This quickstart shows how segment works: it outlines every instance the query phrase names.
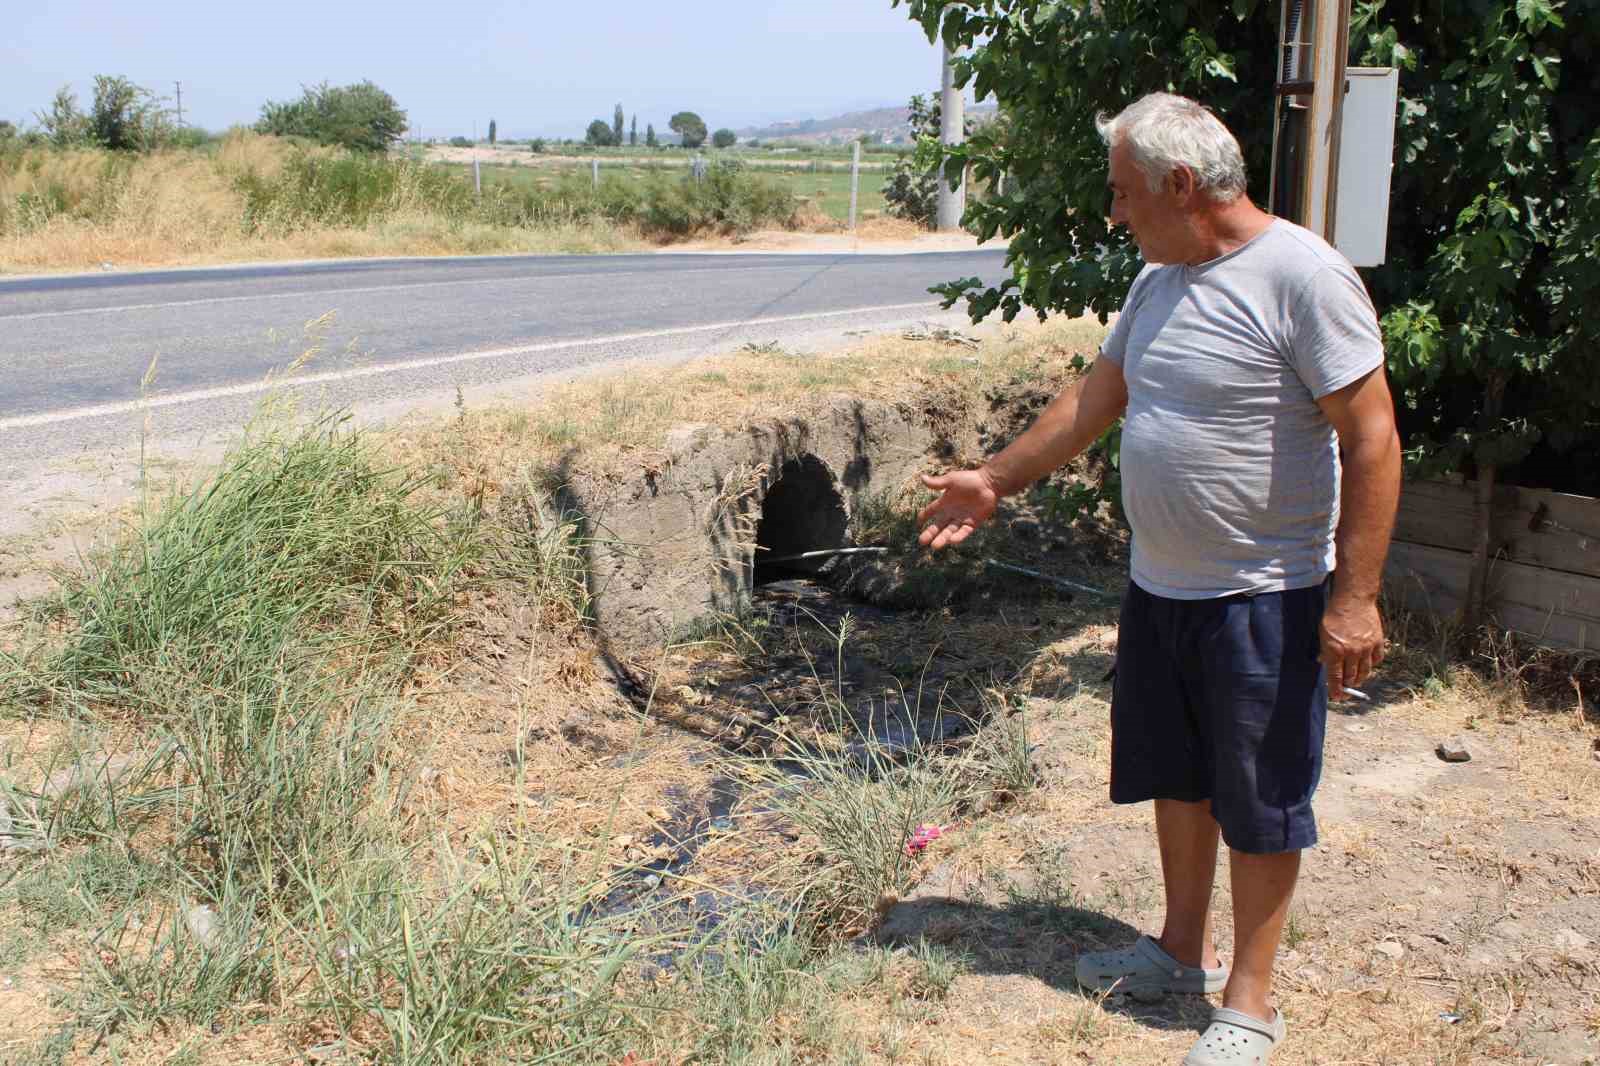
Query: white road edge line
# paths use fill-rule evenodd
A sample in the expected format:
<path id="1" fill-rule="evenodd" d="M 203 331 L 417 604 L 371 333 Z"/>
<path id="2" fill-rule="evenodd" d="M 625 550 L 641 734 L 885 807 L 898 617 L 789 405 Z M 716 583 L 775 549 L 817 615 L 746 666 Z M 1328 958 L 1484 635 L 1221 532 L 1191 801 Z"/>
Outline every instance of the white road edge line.
<path id="1" fill-rule="evenodd" d="M 623 343 L 705 332 L 863 314 L 918 309 L 933 312 L 928 301 L 805 313 L 613 335 L 583 340 L 572 340 L 456 353 L 343 370 L 310 374 L 284 379 L 270 378 L 256 382 L 188 391 L 138 400 L 95 405 L 0 419 L 0 431 L 39 427 L 84 419 L 147 411 L 177 405 L 254 394 L 280 388 L 292 388 L 475 361 L 574 348 Z"/>
<path id="2" fill-rule="evenodd" d="M 117 313 L 277 299 L 305 298 L 310 299 L 330 299 L 345 295 L 467 285 L 508 284 L 587 278 L 611 279 L 657 273 L 653 271 L 628 271 L 606 272 L 595 271 L 585 273 L 461 279 L 393 284 L 325 290 L 300 290 L 289 292 L 212 297 L 173 301 L 37 312 L 0 314 L 0 322 L 10 322 Z M 691 268 L 672 272 L 674 276 L 719 272 L 728 268 Z M 794 268 L 786 264 L 769 264 L 746 268 L 746 272 Z"/>

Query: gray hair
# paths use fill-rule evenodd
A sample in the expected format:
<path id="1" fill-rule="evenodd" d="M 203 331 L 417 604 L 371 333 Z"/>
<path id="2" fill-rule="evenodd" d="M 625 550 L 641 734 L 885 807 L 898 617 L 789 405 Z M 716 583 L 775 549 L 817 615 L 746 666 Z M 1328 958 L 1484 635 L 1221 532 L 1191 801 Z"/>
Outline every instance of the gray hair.
<path id="1" fill-rule="evenodd" d="M 1209 109 L 1190 99 L 1173 94 L 1158 92 L 1146 95 L 1111 118 L 1103 112 L 1096 117 L 1096 128 L 1109 147 L 1126 142 L 1138 169 L 1143 173 L 1152 192 L 1160 191 L 1167 177 L 1180 166 L 1192 171 L 1198 188 L 1217 202 L 1227 203 L 1246 193 L 1246 176 L 1242 153 L 1235 137 Z"/>

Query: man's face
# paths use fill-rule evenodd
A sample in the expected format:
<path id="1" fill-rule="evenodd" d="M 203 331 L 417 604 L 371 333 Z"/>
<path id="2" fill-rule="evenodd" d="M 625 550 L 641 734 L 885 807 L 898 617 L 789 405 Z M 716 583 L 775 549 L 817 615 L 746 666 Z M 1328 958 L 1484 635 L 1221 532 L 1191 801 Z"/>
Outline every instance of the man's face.
<path id="1" fill-rule="evenodd" d="M 1180 250 L 1185 228 L 1175 192 L 1170 181 L 1164 182 L 1161 191 L 1151 192 L 1145 176 L 1138 168 L 1127 145 L 1119 142 L 1110 150 L 1108 184 L 1111 194 L 1110 220 L 1113 226 L 1125 225 L 1136 242 L 1143 257 L 1148 263 L 1168 263 L 1185 261 Z"/>

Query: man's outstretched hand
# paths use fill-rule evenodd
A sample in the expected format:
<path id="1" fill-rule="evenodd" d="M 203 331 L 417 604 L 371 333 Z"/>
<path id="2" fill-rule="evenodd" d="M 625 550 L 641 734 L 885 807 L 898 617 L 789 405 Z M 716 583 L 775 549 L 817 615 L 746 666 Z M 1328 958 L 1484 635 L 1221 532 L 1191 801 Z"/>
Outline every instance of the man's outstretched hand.
<path id="1" fill-rule="evenodd" d="M 979 526 L 995 513 L 1000 496 L 986 472 L 981 469 L 954 471 L 938 476 L 922 475 L 922 481 L 929 489 L 941 493 L 940 497 L 923 509 L 918 518 L 921 529 L 918 543 L 923 547 L 937 550 L 961 543 Z"/>

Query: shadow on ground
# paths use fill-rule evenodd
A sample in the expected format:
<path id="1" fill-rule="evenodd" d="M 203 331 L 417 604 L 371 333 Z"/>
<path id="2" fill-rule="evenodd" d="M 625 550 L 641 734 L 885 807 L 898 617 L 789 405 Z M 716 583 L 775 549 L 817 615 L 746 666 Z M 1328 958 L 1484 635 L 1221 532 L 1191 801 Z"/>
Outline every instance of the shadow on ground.
<path id="1" fill-rule="evenodd" d="M 1080 995 L 1087 1001 L 1101 1003 L 1101 995 L 1078 987 L 1073 971 L 1081 953 L 1130 945 L 1141 932 L 1116 917 L 1071 903 L 1021 898 L 998 905 L 927 894 L 895 905 L 875 936 L 879 943 L 906 947 L 923 940 L 969 958 L 968 972 L 982 975 L 1018 975 L 1031 977 L 1055 989 Z M 1105 997 L 1103 1008 L 1127 1016 L 1152 1029 L 1202 1032 L 1209 1022 L 1211 1006 L 1202 996 L 1172 996 L 1154 1003 L 1141 1003 L 1129 997 Z"/>

